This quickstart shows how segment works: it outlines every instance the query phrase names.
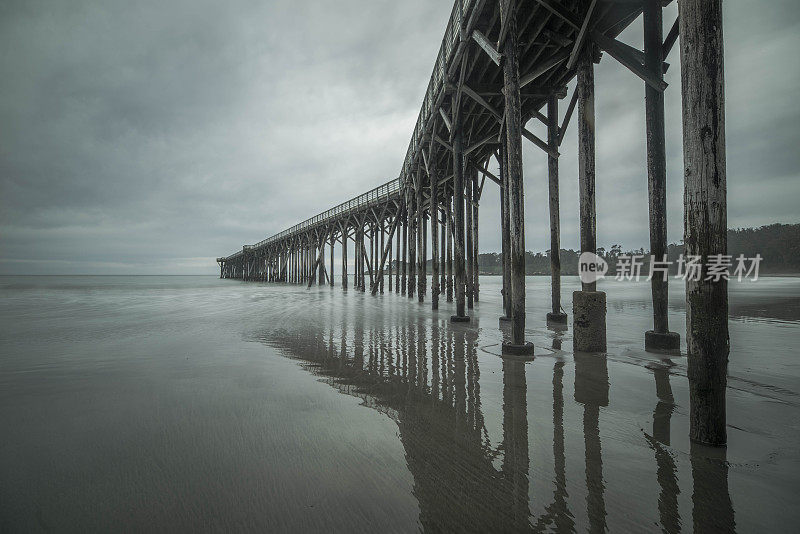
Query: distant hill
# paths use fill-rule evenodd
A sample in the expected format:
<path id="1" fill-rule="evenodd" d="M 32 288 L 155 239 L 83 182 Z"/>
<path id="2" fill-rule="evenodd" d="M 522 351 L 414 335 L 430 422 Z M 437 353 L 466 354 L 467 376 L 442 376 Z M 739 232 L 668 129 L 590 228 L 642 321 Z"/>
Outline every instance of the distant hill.
<path id="1" fill-rule="evenodd" d="M 758 254 L 763 258 L 759 270 L 759 274 L 791 274 L 800 273 L 800 224 L 783 224 L 778 223 L 756 228 L 728 229 L 728 254 L 736 258 L 740 253 L 749 258 Z M 545 252 L 526 252 L 526 274 L 550 274 L 549 250 Z M 599 248 L 597 253 L 609 263 L 609 272 L 616 272 L 617 256 L 634 254 L 649 255 L 649 251 L 642 249 L 623 252 L 619 245 L 613 245 L 610 250 Z M 481 274 L 501 274 L 502 259 L 500 253 L 485 253 L 479 255 L 479 269 Z M 571 249 L 561 249 L 560 254 L 562 273 L 566 275 L 577 275 L 579 252 Z M 668 250 L 669 260 L 674 262 L 683 251 L 683 244 L 670 244 Z"/>

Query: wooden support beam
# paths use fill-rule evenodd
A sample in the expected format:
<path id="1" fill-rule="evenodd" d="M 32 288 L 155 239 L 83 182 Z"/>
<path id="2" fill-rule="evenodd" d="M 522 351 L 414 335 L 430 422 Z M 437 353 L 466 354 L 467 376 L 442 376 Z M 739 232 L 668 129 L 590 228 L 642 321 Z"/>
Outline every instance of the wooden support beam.
<path id="1" fill-rule="evenodd" d="M 440 107 L 438 109 L 441 116 L 446 127 L 447 127 L 448 131 L 452 131 L 452 125 L 450 120 L 445 111 Z"/>
<path id="2" fill-rule="evenodd" d="M 522 135 L 530 141 L 535 145 L 553 157 L 558 157 L 559 155 L 558 150 L 550 146 L 530 131 L 523 127 L 522 130 Z"/>
<path id="3" fill-rule="evenodd" d="M 576 30 L 580 30 L 580 26 L 576 23 L 572 14 L 564 9 L 563 7 L 552 0 L 533 0 L 537 3 L 561 19 L 574 29 Z"/>
<path id="4" fill-rule="evenodd" d="M 461 88 L 462 92 L 471 98 L 486 109 L 499 121 L 501 120 L 502 114 L 482 97 L 468 86 L 465 83 Z"/>
<path id="5" fill-rule="evenodd" d="M 453 149 L 452 145 L 451 145 L 442 139 L 437 134 L 433 137 L 436 142 L 437 142 L 445 148 L 450 151 L 454 150 Z"/>
<path id="6" fill-rule="evenodd" d="M 577 61 L 579 55 L 584 45 L 586 38 L 590 20 L 593 14 L 597 1 L 598 0 L 591 0 L 585 14 L 577 37 L 575 41 L 566 66 L 567 70 L 573 69 Z"/>
<path id="7" fill-rule="evenodd" d="M 543 74 L 564 61 L 567 60 L 570 54 L 568 50 L 561 50 L 537 66 L 530 72 L 522 76 L 520 80 L 520 89 L 531 83 Z"/>
<path id="8" fill-rule="evenodd" d="M 558 146 L 560 146 L 563 141 L 563 139 L 576 105 L 578 97 L 577 85 L 574 90 L 571 98 L 565 115 L 560 126 L 558 136 Z"/>
<path id="9" fill-rule="evenodd" d="M 481 166 L 477 164 L 471 160 L 469 160 L 469 164 L 473 166 L 486 177 L 488 177 L 494 182 L 498 185 L 502 185 L 500 178 L 499 178 L 486 169 L 485 166 Z"/>
<path id="10" fill-rule="evenodd" d="M 389 251 L 392 245 L 391 241 L 397 227 L 400 216 L 396 216 L 391 226 L 388 237 L 388 243 L 383 248 L 378 271 L 378 279 L 382 281 L 384 274 L 384 268 Z M 374 283 L 374 280 L 371 286 L 371 294 L 375 295 L 379 288 L 379 284 Z"/>
<path id="11" fill-rule="evenodd" d="M 570 46 L 574 41 L 560 33 L 544 28 L 540 34 L 545 38 L 555 42 L 561 46 L 564 47 Z"/>
<path id="12" fill-rule="evenodd" d="M 491 42 L 487 39 L 483 33 L 476 29 L 472 33 L 472 38 L 487 54 L 497 66 L 500 66 L 502 56 Z"/>
<path id="13" fill-rule="evenodd" d="M 643 80 L 654 88 L 662 92 L 666 89 L 667 85 L 659 75 L 647 68 L 621 43 L 615 39 L 610 38 L 597 31 L 592 31 L 592 37 L 601 49 L 607 52 L 619 62 Z"/>
<path id="14" fill-rule="evenodd" d="M 676 41 L 679 36 L 679 16 L 674 22 L 666 38 L 663 43 L 663 47 L 662 58 L 666 58 L 669 54 Z"/>
<path id="15" fill-rule="evenodd" d="M 549 203 L 551 287 L 551 311 L 547 316 L 548 321 L 555 323 L 566 323 L 566 316 L 561 312 L 560 285 L 561 268 L 560 259 L 560 210 L 559 187 L 559 162 L 558 157 L 548 155 L 548 181 Z M 548 125 L 548 144 L 554 148 L 558 146 L 559 142 L 558 109 L 558 99 L 550 97 L 547 104 Z"/>
<path id="16" fill-rule="evenodd" d="M 525 354 L 532 354 L 533 345 L 525 345 L 525 249 L 524 226 L 524 187 L 522 163 L 522 133 L 524 129 L 522 124 L 520 88 L 522 84 L 519 73 L 517 29 L 516 17 L 507 15 L 508 32 L 503 51 L 505 58 L 503 66 L 505 101 L 506 144 L 508 163 L 508 185 L 511 228 L 511 254 L 512 321 L 511 344 L 504 344 L 504 350 L 512 350 Z"/>
<path id="17" fill-rule="evenodd" d="M 497 135 L 495 133 L 491 133 L 484 138 L 478 141 L 469 147 L 463 152 L 465 157 L 477 149 L 488 143 L 496 143 L 496 139 Z"/>

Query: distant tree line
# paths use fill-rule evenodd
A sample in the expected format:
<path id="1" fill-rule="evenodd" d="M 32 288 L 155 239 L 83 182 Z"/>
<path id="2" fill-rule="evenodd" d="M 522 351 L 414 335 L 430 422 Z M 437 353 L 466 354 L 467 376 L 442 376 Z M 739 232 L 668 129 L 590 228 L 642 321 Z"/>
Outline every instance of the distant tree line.
<path id="1" fill-rule="evenodd" d="M 787 274 L 800 273 L 800 224 L 783 224 L 778 223 L 756 228 L 728 229 L 728 254 L 733 256 L 733 262 L 740 253 L 750 259 L 758 254 L 762 256 L 759 272 L 763 274 Z M 649 270 L 649 251 L 643 249 L 623 251 L 621 245 L 615 244 L 610 249 L 598 248 L 597 252 L 609 265 L 609 273 L 615 273 L 619 256 L 634 255 L 644 256 L 642 272 L 645 276 Z M 526 251 L 526 275 L 550 275 L 550 250 L 543 252 Z M 502 259 L 499 253 L 479 253 L 479 270 L 481 274 L 502 274 Z M 579 252 L 571 249 L 560 249 L 562 275 L 577 275 Z M 668 260 L 672 262 L 672 272 L 677 270 L 676 260 L 683 253 L 684 245 L 675 243 L 668 246 Z"/>

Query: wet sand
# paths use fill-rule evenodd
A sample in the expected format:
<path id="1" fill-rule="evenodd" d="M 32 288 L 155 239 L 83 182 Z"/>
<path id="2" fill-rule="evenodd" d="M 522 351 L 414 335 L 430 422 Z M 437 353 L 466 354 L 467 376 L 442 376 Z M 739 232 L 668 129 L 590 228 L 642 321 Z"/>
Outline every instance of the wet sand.
<path id="1" fill-rule="evenodd" d="M 536 358 L 528 363 L 500 358 L 499 277 L 482 277 L 481 294 L 471 325 L 450 325 L 451 303 L 437 312 L 395 293 L 376 296 L 326 287 L 305 288 L 193 277 L 8 277 L 0 279 L 0 419 L 5 431 L 0 440 L 0 531 L 100 530 L 439 531 L 792 531 L 800 518 L 800 368 L 794 347 L 800 338 L 800 279 L 766 277 L 754 283 L 731 283 L 731 347 L 728 400 L 728 449 L 701 448 L 688 442 L 686 355 L 667 357 L 643 352 L 643 332 L 650 327 L 649 284 L 601 282 L 608 295 L 608 354 L 573 354 L 570 330 L 547 329 L 549 278 L 528 277 L 528 335 L 536 346 Z M 682 288 L 671 284 L 670 327 L 684 336 Z M 576 278 L 564 280 L 564 307 L 571 317 L 571 292 L 579 286 Z"/>

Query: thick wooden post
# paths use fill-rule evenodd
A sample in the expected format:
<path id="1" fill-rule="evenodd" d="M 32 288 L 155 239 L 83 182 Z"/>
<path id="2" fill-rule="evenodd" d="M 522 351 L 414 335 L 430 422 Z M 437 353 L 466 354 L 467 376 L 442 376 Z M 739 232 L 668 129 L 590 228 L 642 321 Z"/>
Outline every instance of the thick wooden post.
<path id="1" fill-rule="evenodd" d="M 417 252 L 417 290 L 418 300 L 421 304 L 424 300 L 425 288 L 425 271 L 424 264 L 426 260 L 425 249 L 425 231 L 423 205 L 423 174 L 420 167 L 417 174 L 416 205 Z"/>
<path id="2" fill-rule="evenodd" d="M 379 250 L 383 251 L 385 247 L 385 220 L 382 220 L 380 224 L 380 245 Z M 380 294 L 384 294 L 384 274 L 381 266 L 379 270 L 379 277 L 378 281 Z M 388 252 L 389 261 L 391 261 L 391 243 L 390 241 Z M 389 276 L 391 276 L 391 271 L 389 267 Z"/>
<path id="3" fill-rule="evenodd" d="M 326 239 L 321 239 L 319 249 L 320 267 L 318 273 L 318 284 L 321 286 L 325 284 L 324 261 L 324 256 Z"/>
<path id="4" fill-rule="evenodd" d="M 466 291 L 467 309 L 474 309 L 474 294 L 473 290 L 474 278 L 474 252 L 473 201 L 473 177 L 478 173 L 471 167 L 465 170 L 465 219 L 466 241 L 465 253 L 466 275 Z"/>
<path id="5" fill-rule="evenodd" d="M 473 194 L 472 203 L 473 249 L 473 298 L 474 302 L 479 302 L 479 245 L 479 198 L 480 194 L 478 182 L 478 174 L 476 170 L 472 175 L 473 181 L 472 188 Z"/>
<path id="6" fill-rule="evenodd" d="M 334 287 L 334 261 L 335 231 L 335 227 L 332 227 L 330 233 L 330 262 L 329 283 L 330 287 Z"/>
<path id="7" fill-rule="evenodd" d="M 432 279 L 431 294 L 432 310 L 438 309 L 439 295 L 440 291 L 439 270 L 439 263 L 440 259 L 439 252 L 439 237 L 438 182 L 436 173 L 430 168 L 429 178 L 431 191 L 430 206 L 431 228 L 432 260 Z"/>
<path id="8" fill-rule="evenodd" d="M 595 146 L 594 78 L 593 63 L 590 50 L 586 49 L 579 61 L 577 77 L 578 105 L 578 131 L 579 179 L 580 240 L 581 252 L 587 252 L 596 253 Z M 583 291 L 596 291 L 596 282 L 582 282 Z"/>
<path id="9" fill-rule="evenodd" d="M 578 63 L 577 79 L 578 105 L 578 143 L 580 222 L 580 241 L 582 253 L 596 253 L 595 176 L 595 134 L 593 48 L 589 44 L 582 53 Z M 606 348 L 606 294 L 596 290 L 596 281 L 590 280 L 582 283 L 582 291 L 573 292 L 573 347 L 575 351 L 594 352 L 604 352 Z"/>
<path id="10" fill-rule="evenodd" d="M 701 256 L 704 266 L 712 255 L 727 254 L 727 215 L 722 0 L 680 0 L 679 5 L 679 22 L 682 98 L 684 168 L 684 239 L 686 256 Z M 686 333 L 690 395 L 690 438 L 696 442 L 711 445 L 724 445 L 726 441 L 726 381 L 729 350 L 727 282 L 724 278 L 717 281 L 706 280 L 705 267 L 699 280 L 686 279 Z"/>
<path id="11" fill-rule="evenodd" d="M 422 268 L 421 273 L 421 287 L 423 298 L 427 293 L 427 269 L 428 247 L 428 240 L 429 236 L 428 231 L 428 215 L 423 211 L 422 220 L 422 260 L 421 264 Z"/>
<path id="12" fill-rule="evenodd" d="M 440 230 L 439 234 L 440 244 L 439 262 L 440 260 L 439 273 L 439 294 L 441 295 L 446 293 L 446 233 L 447 229 L 446 224 L 446 213 L 443 209 L 440 214 Z"/>
<path id="13" fill-rule="evenodd" d="M 460 114 L 456 109 L 452 126 L 453 130 L 452 148 L 453 152 L 454 186 L 454 247 L 455 251 L 454 266 L 454 280 L 456 304 L 456 314 L 451 317 L 452 322 L 467 322 L 471 319 L 466 315 L 465 288 L 465 241 L 464 198 L 464 178 L 463 137 Z"/>
<path id="14" fill-rule="evenodd" d="M 511 293 L 512 322 L 511 343 L 503 343 L 503 352 L 510 354 L 533 355 L 533 344 L 525 342 L 525 248 L 524 225 L 524 190 L 522 160 L 522 133 L 521 104 L 518 59 L 517 21 L 515 12 L 505 12 L 501 6 L 503 20 L 509 30 L 503 45 L 504 63 L 503 63 L 505 107 L 506 140 L 508 164 L 507 173 L 509 189 L 509 202 L 511 225 Z"/>
<path id="15" fill-rule="evenodd" d="M 499 165 L 501 183 L 500 187 L 501 193 L 501 249 L 504 315 L 499 319 L 502 321 L 510 321 L 512 316 L 511 303 L 511 281 L 510 260 L 511 246 L 509 196 L 507 167 L 508 169 L 508 162 L 505 138 L 505 134 L 503 131 L 501 138 Z"/>
<path id="16" fill-rule="evenodd" d="M 408 236 L 408 216 L 407 201 L 404 206 L 401 222 L 403 226 L 402 243 L 402 274 L 401 278 L 400 291 L 402 295 L 405 295 L 407 287 L 407 282 Z"/>
<path id="17" fill-rule="evenodd" d="M 453 302 L 453 243 L 454 233 L 452 207 L 452 198 L 448 196 L 446 210 L 446 236 L 447 240 L 446 245 L 446 298 L 447 302 Z"/>
<path id="18" fill-rule="evenodd" d="M 348 229 L 346 224 L 342 228 L 342 269 L 341 282 L 342 288 L 346 290 L 348 287 L 347 260 Z"/>
<path id="19" fill-rule="evenodd" d="M 666 261 L 667 249 L 666 188 L 666 162 L 664 108 L 664 93 L 646 83 L 645 90 L 649 215 L 651 261 Z M 680 351 L 680 335 L 669 331 L 668 322 L 668 274 L 655 272 L 650 281 L 653 305 L 654 329 L 645 333 L 645 350 L 670 351 Z M 657 0 L 645 0 L 643 13 L 645 66 L 658 80 L 662 80 L 663 47 L 662 10 L 661 3 Z"/>
<path id="20" fill-rule="evenodd" d="M 417 232 L 418 234 L 417 216 L 416 189 L 410 195 L 412 199 L 410 206 L 408 221 L 409 221 L 409 263 L 408 267 L 409 271 L 408 288 L 407 290 L 409 298 L 413 298 L 415 290 L 416 281 L 417 243 Z"/>
<path id="21" fill-rule="evenodd" d="M 560 286 L 561 267 L 560 260 L 560 224 L 559 175 L 559 158 L 553 154 L 557 153 L 559 141 L 558 106 L 558 98 L 554 95 L 549 95 L 547 109 L 548 145 L 551 150 L 548 156 L 549 211 L 550 219 L 550 256 L 551 278 L 551 312 L 547 314 L 547 322 L 557 324 L 567 324 L 567 315 L 561 311 Z"/>
<path id="22" fill-rule="evenodd" d="M 392 290 L 392 282 L 393 272 L 392 259 L 393 261 L 392 255 L 393 251 L 392 242 L 393 236 L 394 235 L 390 234 L 388 239 L 389 243 L 388 262 L 388 278 L 387 276 L 388 284 L 388 290 L 391 294 Z M 396 222 L 397 215 L 395 215 L 395 220 Z M 393 224 L 397 224 L 395 221 Z"/>

